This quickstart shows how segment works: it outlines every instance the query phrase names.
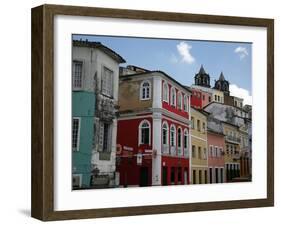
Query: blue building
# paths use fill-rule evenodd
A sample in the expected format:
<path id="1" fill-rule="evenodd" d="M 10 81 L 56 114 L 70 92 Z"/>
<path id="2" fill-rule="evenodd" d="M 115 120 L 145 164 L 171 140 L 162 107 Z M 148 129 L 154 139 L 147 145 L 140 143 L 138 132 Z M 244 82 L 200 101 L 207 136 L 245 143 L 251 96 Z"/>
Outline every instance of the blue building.
<path id="1" fill-rule="evenodd" d="M 73 189 L 84 188 L 90 188 L 91 184 L 92 171 L 91 162 L 92 151 L 94 142 L 94 125 L 95 103 L 95 93 L 87 91 L 73 91 L 72 94 L 72 149 L 73 153 L 72 157 L 73 179 L 72 185 Z"/>

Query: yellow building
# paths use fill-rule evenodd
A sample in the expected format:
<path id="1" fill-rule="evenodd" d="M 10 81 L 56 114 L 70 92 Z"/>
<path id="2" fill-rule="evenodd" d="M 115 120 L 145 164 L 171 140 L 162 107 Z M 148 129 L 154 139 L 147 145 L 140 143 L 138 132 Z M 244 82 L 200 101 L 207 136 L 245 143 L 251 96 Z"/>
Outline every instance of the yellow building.
<path id="1" fill-rule="evenodd" d="M 224 157 L 225 165 L 225 177 L 227 181 L 227 182 L 231 182 L 234 178 L 240 177 L 240 147 L 241 137 L 238 126 L 225 122 L 223 122 L 223 132 L 225 136 L 225 153 Z"/>
<path id="2" fill-rule="evenodd" d="M 207 139 L 207 113 L 203 111 L 194 109 L 195 108 L 191 108 L 191 142 L 192 146 L 191 151 L 191 183 L 194 184 L 203 184 L 208 183 L 208 172 Z"/>

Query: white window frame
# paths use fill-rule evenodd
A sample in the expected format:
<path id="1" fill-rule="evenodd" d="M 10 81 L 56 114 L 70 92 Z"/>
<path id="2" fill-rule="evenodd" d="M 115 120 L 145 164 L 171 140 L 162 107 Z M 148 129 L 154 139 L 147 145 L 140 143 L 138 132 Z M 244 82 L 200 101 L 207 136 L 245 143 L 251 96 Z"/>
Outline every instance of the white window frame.
<path id="1" fill-rule="evenodd" d="M 142 145 L 145 143 L 142 143 L 142 127 L 144 123 L 147 123 L 148 124 L 149 132 L 149 141 L 148 145 L 152 144 L 151 143 L 151 125 L 149 121 L 145 119 L 141 121 L 139 125 L 139 128 L 138 133 L 139 131 L 138 138 L 138 145 Z"/>
<path id="2" fill-rule="evenodd" d="M 163 101 L 167 103 L 169 103 L 169 86 L 167 82 L 165 80 L 163 83 Z"/>
<path id="3" fill-rule="evenodd" d="M 185 93 L 183 100 L 184 98 L 184 102 L 183 105 L 184 111 L 188 112 L 188 99 L 186 94 Z"/>
<path id="4" fill-rule="evenodd" d="M 170 127 L 170 146 L 172 147 L 176 147 L 176 138 L 177 140 L 176 132 L 176 128 L 174 124 L 173 123 Z M 172 143 L 172 128 L 174 132 L 174 134 L 173 138 L 174 138 Z"/>
<path id="5" fill-rule="evenodd" d="M 183 99 L 182 92 L 180 91 L 178 91 L 177 96 L 177 106 L 181 111 L 183 108 L 183 102 L 182 104 Z"/>
<path id="6" fill-rule="evenodd" d="M 176 91 L 175 87 L 172 87 L 171 89 L 170 104 L 175 107 L 176 107 L 176 98 L 177 94 L 176 96 Z"/>
<path id="7" fill-rule="evenodd" d="M 114 81 L 114 71 L 110 69 L 110 68 L 106 66 L 102 66 L 101 87 L 101 93 L 106 96 L 111 98 L 113 97 Z M 108 79 L 105 75 L 105 70 L 109 71 L 110 72 L 111 72 L 110 84 L 106 84 L 108 85 L 104 86 L 104 80 L 106 83 L 110 82 L 106 79 Z M 106 86 L 110 86 L 111 90 L 104 89 L 106 88 L 108 87 Z"/>
<path id="8" fill-rule="evenodd" d="M 213 152 L 214 148 L 213 145 L 209 145 L 209 156 L 213 157 Z"/>
<path id="9" fill-rule="evenodd" d="M 84 64 L 83 60 L 75 59 L 72 62 L 72 86 L 73 90 L 80 90 L 83 88 L 83 84 L 84 72 L 83 74 L 84 68 Z M 77 63 L 81 64 L 81 86 L 79 87 L 80 86 L 75 86 L 75 64 Z"/>
<path id="10" fill-rule="evenodd" d="M 165 146 L 169 146 L 169 126 L 167 122 L 165 120 L 162 124 L 162 145 Z M 163 140 L 164 132 L 163 134 L 164 126 L 166 126 L 166 136 L 167 134 L 166 141 L 168 143 L 165 144 L 163 143 L 164 139 Z"/>
<path id="11" fill-rule="evenodd" d="M 77 134 L 78 132 L 77 139 L 77 146 L 75 149 L 73 146 L 73 140 L 72 141 L 72 150 L 75 151 L 79 151 L 80 147 L 80 136 L 81 122 L 81 118 L 79 117 L 73 117 L 72 120 L 72 137 L 73 135 L 73 120 L 76 119 L 78 120 L 78 129 Z M 73 139 L 73 136 L 72 138 Z"/>
<path id="12" fill-rule="evenodd" d="M 149 80 L 145 80 L 141 82 L 140 87 L 140 100 L 150 100 L 151 98 L 151 87 L 152 89 L 151 84 L 151 82 Z M 150 84 L 148 85 L 150 86 L 144 87 L 142 86 L 146 83 Z M 143 89 L 145 89 L 145 97 L 143 97 Z M 148 98 L 147 95 L 147 88 L 148 90 Z"/>
<path id="13" fill-rule="evenodd" d="M 178 151 L 179 149 L 182 156 L 183 144 L 183 137 L 182 128 L 180 127 L 178 127 L 177 132 L 177 154 L 179 153 Z M 179 130 L 180 132 L 180 136 L 179 135 Z M 179 143 L 179 138 L 180 138 L 180 142 Z"/>
<path id="14" fill-rule="evenodd" d="M 218 146 L 214 146 L 214 156 L 212 157 L 218 157 L 218 153 L 219 149 Z"/>
<path id="15" fill-rule="evenodd" d="M 183 143 L 183 147 L 184 149 L 188 149 L 189 147 L 189 136 L 188 129 L 184 129 L 183 138 L 184 136 Z M 187 143 L 186 141 L 187 147 L 185 147 L 185 146 L 185 139 L 187 139 Z"/>

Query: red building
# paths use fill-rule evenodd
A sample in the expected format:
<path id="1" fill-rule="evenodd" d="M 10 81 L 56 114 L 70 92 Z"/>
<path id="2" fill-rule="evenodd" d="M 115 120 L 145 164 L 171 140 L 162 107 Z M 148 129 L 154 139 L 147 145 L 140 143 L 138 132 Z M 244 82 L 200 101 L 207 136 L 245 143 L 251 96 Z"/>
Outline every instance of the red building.
<path id="1" fill-rule="evenodd" d="M 138 72 L 126 69 L 124 74 L 121 69 L 119 88 L 119 114 L 117 134 L 117 140 L 118 148 L 116 169 L 120 186 L 143 186 L 158 185 L 185 184 L 189 184 L 189 173 L 190 133 L 189 127 L 190 113 L 190 91 L 168 75 L 160 71 L 150 71 Z"/>
<path id="2" fill-rule="evenodd" d="M 198 109 L 202 109 L 211 102 L 212 96 L 212 94 L 195 88 L 191 88 L 192 92 L 191 101 L 191 106 Z"/>

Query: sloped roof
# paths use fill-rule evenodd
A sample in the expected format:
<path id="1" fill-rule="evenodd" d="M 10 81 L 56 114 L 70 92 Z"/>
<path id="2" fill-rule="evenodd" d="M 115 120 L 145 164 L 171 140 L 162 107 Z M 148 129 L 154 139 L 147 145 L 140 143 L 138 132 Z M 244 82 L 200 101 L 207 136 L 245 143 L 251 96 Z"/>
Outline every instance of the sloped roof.
<path id="1" fill-rule="evenodd" d="M 113 59 L 119 63 L 124 63 L 126 62 L 124 58 L 123 58 L 117 53 L 108 47 L 104 45 L 100 42 L 93 42 L 87 40 L 87 39 L 85 40 L 73 40 L 72 42 L 73 46 L 78 47 L 83 47 L 94 48 L 98 49 L 102 51 Z"/>

